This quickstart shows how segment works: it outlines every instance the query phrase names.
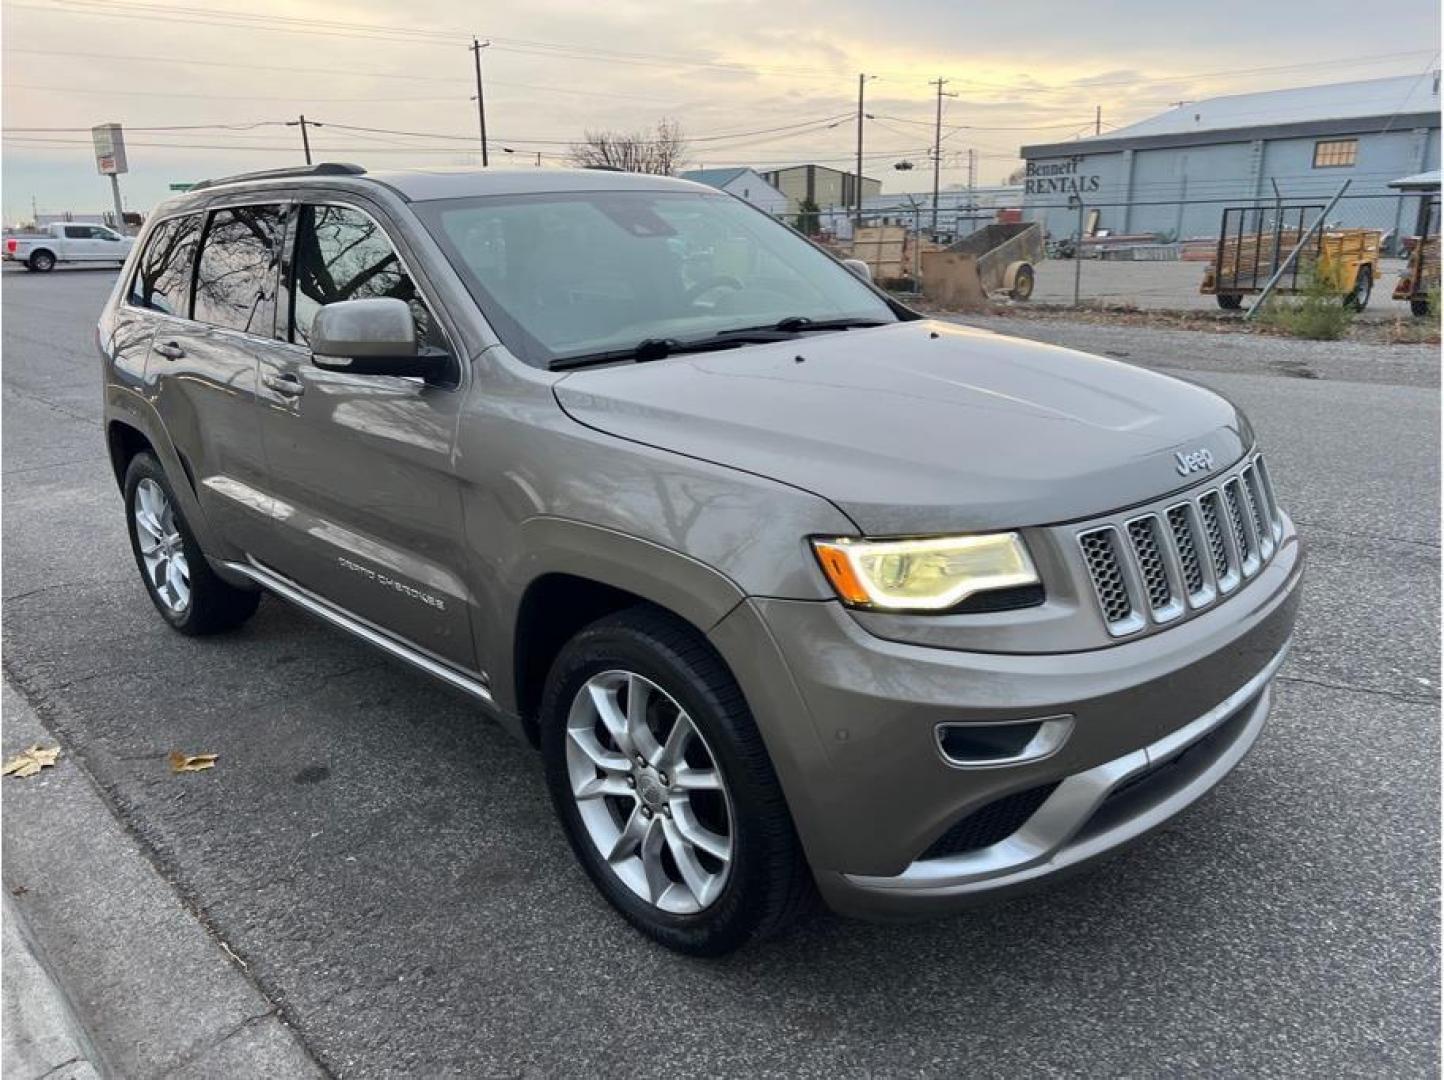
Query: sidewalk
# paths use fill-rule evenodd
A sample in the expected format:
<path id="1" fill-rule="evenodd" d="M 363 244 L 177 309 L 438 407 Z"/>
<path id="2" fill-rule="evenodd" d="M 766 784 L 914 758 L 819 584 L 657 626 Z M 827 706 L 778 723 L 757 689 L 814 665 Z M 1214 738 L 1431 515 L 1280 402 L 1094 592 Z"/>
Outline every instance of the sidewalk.
<path id="1" fill-rule="evenodd" d="M 219 940 L 191 914 L 112 813 L 78 762 L 63 753 L 58 765 L 28 779 L 3 778 L 4 989 L 3 1068 L 7 1080 L 86 1080 L 94 1076 L 144 1077 L 306 1078 L 326 1075 Z M 5 757 L 34 743 L 57 745 L 25 699 L 6 679 L 3 690 L 3 749 Z"/>

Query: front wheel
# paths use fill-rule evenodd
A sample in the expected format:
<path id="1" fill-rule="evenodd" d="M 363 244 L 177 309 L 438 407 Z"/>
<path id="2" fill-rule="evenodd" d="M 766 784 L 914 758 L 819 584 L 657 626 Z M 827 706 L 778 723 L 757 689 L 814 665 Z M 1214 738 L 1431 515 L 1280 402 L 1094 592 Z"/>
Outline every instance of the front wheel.
<path id="1" fill-rule="evenodd" d="M 212 571 L 179 507 L 173 491 L 157 459 L 149 453 L 139 453 L 130 462 L 125 479 L 125 504 L 130 538 L 136 563 L 153 604 L 165 620 L 177 631 L 196 636 L 218 633 L 243 624 L 256 611 L 260 592 L 230 586 Z"/>
<path id="2" fill-rule="evenodd" d="M 540 712 L 540 731 L 550 794 L 575 855 L 604 897 L 637 929 L 670 948 L 695 955 L 721 955 L 782 928 L 804 908 L 812 893 L 811 879 L 770 760 L 737 683 L 703 637 L 671 615 L 637 607 L 590 625 L 565 646 L 552 668 Z"/>

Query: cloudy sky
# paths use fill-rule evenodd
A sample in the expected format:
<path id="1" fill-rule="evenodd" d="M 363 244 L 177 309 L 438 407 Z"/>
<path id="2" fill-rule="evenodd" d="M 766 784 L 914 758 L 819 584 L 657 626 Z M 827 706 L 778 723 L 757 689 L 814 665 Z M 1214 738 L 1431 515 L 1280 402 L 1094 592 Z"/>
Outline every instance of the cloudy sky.
<path id="1" fill-rule="evenodd" d="M 492 42 L 483 52 L 489 141 L 494 163 L 556 165 L 584 129 L 632 129 L 675 117 L 689 136 L 694 164 L 773 166 L 811 160 L 846 167 L 853 161 L 858 72 L 868 72 L 864 169 L 895 192 L 929 188 L 935 77 L 946 77 L 943 185 L 966 182 L 966 151 L 976 151 L 978 184 L 998 183 L 1017 165 L 1018 146 L 1090 134 L 1100 105 L 1104 132 L 1184 102 L 1227 93 L 1417 73 L 1437 62 L 1440 29 L 1438 0 L 1401 0 L 1370 10 L 1356 0 L 1113 0 L 1109 2 L 882 0 L 537 0 L 493 7 L 453 0 L 223 4 L 215 0 L 9 0 L 3 4 L 3 208 L 6 222 L 28 217 L 31 210 L 91 210 L 110 206 L 108 181 L 96 175 L 87 129 L 107 120 L 126 125 L 131 172 L 121 180 L 127 208 L 149 209 L 173 182 L 303 161 L 296 115 L 324 124 L 310 133 L 316 157 L 373 165 L 479 162 L 470 35 Z"/>

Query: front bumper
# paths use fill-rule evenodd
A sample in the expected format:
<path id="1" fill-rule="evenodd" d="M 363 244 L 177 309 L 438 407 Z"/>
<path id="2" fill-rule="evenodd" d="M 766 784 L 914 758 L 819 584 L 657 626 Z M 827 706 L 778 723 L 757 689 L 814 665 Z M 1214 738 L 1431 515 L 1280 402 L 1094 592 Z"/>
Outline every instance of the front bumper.
<path id="1" fill-rule="evenodd" d="M 1056 877 L 1141 838 L 1211 790 L 1242 759 L 1260 735 L 1271 701 L 1271 679 L 1285 656 L 1286 646 L 1260 673 L 1222 703 L 1164 739 L 1064 779 L 1020 829 L 1002 842 L 957 855 L 916 861 L 895 876 L 841 875 L 828 891 L 844 907 L 866 914 L 919 914 L 950 910 L 975 897 L 993 897 L 1024 889 L 1044 879 Z"/>
<path id="2" fill-rule="evenodd" d="M 1269 684 L 1291 639 L 1303 562 L 1297 535 L 1288 525 L 1271 562 L 1230 599 L 1165 632 L 1087 652 L 1039 655 L 960 652 L 875 638 L 835 603 L 752 599 L 713 628 L 712 639 L 737 674 L 766 741 L 820 889 L 835 910 L 868 917 L 904 917 L 944 911 L 1050 878 L 1138 838 L 1200 797 L 1233 768 L 1257 738 L 1270 704 Z M 1063 715 L 1073 719 L 1068 740 L 1049 756 L 999 767 L 958 769 L 940 754 L 935 729 L 943 723 L 992 723 Z M 1016 832 L 983 848 L 925 858 L 936 841 L 960 820 L 998 800 L 1057 784 Z"/>

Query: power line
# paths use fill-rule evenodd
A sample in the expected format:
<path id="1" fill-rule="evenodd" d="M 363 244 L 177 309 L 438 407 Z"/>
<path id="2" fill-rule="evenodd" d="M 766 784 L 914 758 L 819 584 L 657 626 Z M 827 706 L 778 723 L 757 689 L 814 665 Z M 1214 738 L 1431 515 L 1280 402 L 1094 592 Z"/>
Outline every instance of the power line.
<path id="1" fill-rule="evenodd" d="M 400 41 L 416 44 L 459 45 L 467 35 L 457 31 L 220 11 L 215 9 L 124 2 L 120 0 L 67 0 L 51 4 L 12 2 L 7 6 L 63 14 L 85 14 L 116 18 L 147 18 L 246 28 L 262 31 Z M 739 71 L 805 78 L 840 79 L 839 71 L 800 67 L 770 68 L 759 65 L 664 54 L 627 52 L 517 38 L 492 37 L 494 49 L 567 59 Z M 1261 67 L 1121 80 L 1077 80 L 1057 86 L 994 83 L 960 76 L 953 81 L 972 86 L 1018 94 L 1057 93 L 1075 94 L 1091 88 L 1155 85 L 1322 68 L 1354 67 L 1407 57 L 1426 55 L 1429 50 L 1420 49 L 1358 57 L 1347 57 Z M 883 77 L 911 78 L 912 72 L 889 71 L 876 73 Z"/>

